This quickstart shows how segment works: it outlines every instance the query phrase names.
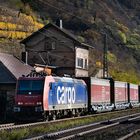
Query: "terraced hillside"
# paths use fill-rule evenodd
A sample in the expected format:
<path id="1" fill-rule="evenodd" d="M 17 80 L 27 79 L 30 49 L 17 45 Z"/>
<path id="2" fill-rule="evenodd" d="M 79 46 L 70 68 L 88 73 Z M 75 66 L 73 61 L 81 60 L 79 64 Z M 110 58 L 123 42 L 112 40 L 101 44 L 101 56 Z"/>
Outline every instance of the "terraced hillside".
<path id="1" fill-rule="evenodd" d="M 22 49 L 22 46 L 20 46 L 19 42 L 23 39 L 25 38 L 42 27 L 43 27 L 43 24 L 40 23 L 35 20 L 32 16 L 24 14 L 19 11 L 15 10 L 2 6 L 0 6 L 0 52 L 9 52 L 18 56 L 19 56 Z"/>

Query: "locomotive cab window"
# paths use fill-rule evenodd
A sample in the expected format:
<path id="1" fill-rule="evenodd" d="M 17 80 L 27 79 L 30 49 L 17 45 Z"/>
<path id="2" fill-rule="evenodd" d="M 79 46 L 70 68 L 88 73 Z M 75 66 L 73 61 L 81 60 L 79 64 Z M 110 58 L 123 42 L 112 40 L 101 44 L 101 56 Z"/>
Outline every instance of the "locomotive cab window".
<path id="1" fill-rule="evenodd" d="M 32 92 L 34 94 L 43 94 L 44 82 L 44 80 L 20 80 L 18 83 L 18 93 L 16 94 L 28 94 L 28 92 Z"/>

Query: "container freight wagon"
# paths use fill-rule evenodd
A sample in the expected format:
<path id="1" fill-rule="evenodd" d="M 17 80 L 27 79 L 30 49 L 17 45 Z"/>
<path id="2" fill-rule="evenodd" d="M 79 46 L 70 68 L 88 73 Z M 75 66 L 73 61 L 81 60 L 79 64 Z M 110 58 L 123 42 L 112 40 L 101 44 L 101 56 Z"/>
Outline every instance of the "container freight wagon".
<path id="1" fill-rule="evenodd" d="M 139 86 L 131 83 L 128 83 L 129 90 L 128 94 L 129 92 L 129 100 L 130 104 L 132 107 L 135 106 L 139 106 L 140 104 L 139 105 L 140 99 L 139 90 Z"/>
<path id="2" fill-rule="evenodd" d="M 118 109 L 124 109 L 129 107 L 128 98 L 128 87 L 126 82 L 116 81 L 114 81 L 114 100 L 115 108 Z"/>
<path id="3" fill-rule="evenodd" d="M 99 79 L 92 77 L 87 77 L 89 78 L 84 78 L 85 81 L 87 85 L 88 91 L 89 110 L 92 111 L 96 112 L 111 111 L 114 107 L 114 105 L 112 103 L 112 97 L 111 93 L 110 80 L 104 79 Z"/>

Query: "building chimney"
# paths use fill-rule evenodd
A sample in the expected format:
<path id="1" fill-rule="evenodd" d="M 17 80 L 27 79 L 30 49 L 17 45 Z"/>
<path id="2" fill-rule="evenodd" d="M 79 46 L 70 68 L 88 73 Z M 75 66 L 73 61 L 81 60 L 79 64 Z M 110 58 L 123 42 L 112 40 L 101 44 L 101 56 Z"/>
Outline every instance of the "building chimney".
<path id="1" fill-rule="evenodd" d="M 28 52 L 26 51 L 27 52 L 22 52 L 22 60 L 27 66 L 28 62 Z"/>
<path id="2" fill-rule="evenodd" d="M 62 19 L 58 18 L 56 21 L 56 25 L 60 27 L 61 30 L 63 27 Z"/>
<path id="3" fill-rule="evenodd" d="M 62 19 L 60 19 L 60 29 L 64 28 L 63 27 Z"/>

